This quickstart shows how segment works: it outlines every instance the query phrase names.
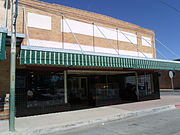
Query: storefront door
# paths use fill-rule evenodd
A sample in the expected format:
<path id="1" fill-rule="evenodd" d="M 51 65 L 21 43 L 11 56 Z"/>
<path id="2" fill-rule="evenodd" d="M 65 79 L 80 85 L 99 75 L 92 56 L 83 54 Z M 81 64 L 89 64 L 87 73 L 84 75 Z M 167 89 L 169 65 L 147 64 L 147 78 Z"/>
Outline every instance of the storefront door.
<path id="1" fill-rule="evenodd" d="M 87 77 L 69 77 L 68 80 L 68 92 L 69 98 L 68 100 L 72 107 L 73 108 L 85 108 L 89 106 L 88 95 L 88 81 Z"/>

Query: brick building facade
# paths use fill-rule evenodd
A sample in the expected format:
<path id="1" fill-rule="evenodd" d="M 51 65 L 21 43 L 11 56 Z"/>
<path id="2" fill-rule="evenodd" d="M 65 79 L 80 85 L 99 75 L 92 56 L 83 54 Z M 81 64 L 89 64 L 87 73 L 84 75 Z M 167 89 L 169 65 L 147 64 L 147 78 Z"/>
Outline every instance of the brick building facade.
<path id="1" fill-rule="evenodd" d="M 169 71 L 161 71 L 161 75 L 159 79 L 160 89 L 165 90 L 171 90 L 172 89 L 172 85 L 171 80 L 169 76 Z M 173 79 L 174 89 L 180 89 L 180 82 L 179 84 L 180 80 L 180 72 L 178 71 L 174 71 L 174 78 Z M 176 61 L 180 61 L 180 59 L 176 59 L 178 60 L 174 60 Z"/>
<path id="2" fill-rule="evenodd" d="M 179 62 L 156 60 L 156 51 L 154 38 L 155 34 L 152 30 L 146 29 L 136 25 L 103 15 L 82 10 L 33 0 L 29 1 L 25 0 L 19 0 L 17 27 L 17 38 L 19 42 L 17 49 L 17 65 L 16 88 L 16 102 L 17 116 L 23 116 L 62 111 L 78 109 L 112 104 L 132 102 L 159 98 L 159 90 L 158 73 L 159 69 L 168 70 L 172 69 L 180 70 Z M 7 32 L 6 47 L 6 59 L 0 61 L 0 85 L 0 92 L 1 96 L 5 96 L 9 91 L 9 54 L 10 47 L 8 44 L 9 38 Z M 4 1 L 0 0 L 1 13 L 4 13 Z M 0 15 L 0 26 L 3 27 L 4 15 Z M 9 10 L 8 28 L 9 33 L 11 23 L 10 14 Z"/>

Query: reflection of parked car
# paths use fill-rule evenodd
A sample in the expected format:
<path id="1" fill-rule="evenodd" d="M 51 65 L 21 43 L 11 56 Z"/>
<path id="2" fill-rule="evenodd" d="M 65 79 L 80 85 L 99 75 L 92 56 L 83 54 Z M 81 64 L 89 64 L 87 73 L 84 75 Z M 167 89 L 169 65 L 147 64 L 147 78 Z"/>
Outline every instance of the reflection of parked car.
<path id="1" fill-rule="evenodd" d="M 32 99 L 39 100 L 51 100 L 52 98 L 51 94 L 50 93 L 50 89 L 48 88 L 45 89 L 45 88 L 36 87 L 38 88 L 35 90 L 33 90 L 34 96 L 34 98 Z"/>
<path id="2" fill-rule="evenodd" d="M 58 95 L 58 99 L 60 99 L 64 98 L 64 89 L 56 89 L 56 95 Z"/>
<path id="3" fill-rule="evenodd" d="M 56 90 L 48 88 L 43 88 L 39 87 L 35 90 L 32 90 L 33 94 L 33 98 L 30 99 L 39 100 L 39 101 L 42 100 L 55 100 L 60 99 L 64 97 L 64 89 L 54 89 Z"/>
<path id="4" fill-rule="evenodd" d="M 37 91 L 36 89 L 37 92 L 45 93 L 49 93 L 50 89 L 51 88 L 45 88 L 37 87 Z"/>

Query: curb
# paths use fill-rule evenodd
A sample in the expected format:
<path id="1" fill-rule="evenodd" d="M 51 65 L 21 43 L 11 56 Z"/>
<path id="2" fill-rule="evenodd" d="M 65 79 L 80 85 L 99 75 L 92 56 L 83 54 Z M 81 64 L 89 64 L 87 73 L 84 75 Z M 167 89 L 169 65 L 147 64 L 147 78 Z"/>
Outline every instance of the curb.
<path id="1" fill-rule="evenodd" d="M 180 105 L 175 105 L 176 108 L 180 108 Z"/>
<path id="2" fill-rule="evenodd" d="M 180 92 L 180 90 L 179 89 L 171 90 L 173 89 L 170 89 L 166 90 L 160 90 L 160 93 L 164 93 L 168 92 L 166 93 L 170 92 L 173 93 L 174 92 L 178 92 L 176 93 Z"/>
<path id="3" fill-rule="evenodd" d="M 148 109 L 136 111 L 124 114 L 117 114 L 94 119 L 92 120 L 88 120 L 78 121 L 64 125 L 56 125 L 49 127 L 40 128 L 34 129 L 32 131 L 32 129 L 21 131 L 17 131 L 13 133 L 7 132 L 0 135 L 41 135 L 48 134 L 56 132 L 64 131 L 77 128 L 95 124 L 107 122 L 129 118 L 140 116 L 142 116 L 155 113 L 171 110 L 176 109 L 177 107 L 177 105 L 167 105 L 169 106 L 164 106 Z M 180 105 L 178 105 L 179 108 L 180 106 Z"/>

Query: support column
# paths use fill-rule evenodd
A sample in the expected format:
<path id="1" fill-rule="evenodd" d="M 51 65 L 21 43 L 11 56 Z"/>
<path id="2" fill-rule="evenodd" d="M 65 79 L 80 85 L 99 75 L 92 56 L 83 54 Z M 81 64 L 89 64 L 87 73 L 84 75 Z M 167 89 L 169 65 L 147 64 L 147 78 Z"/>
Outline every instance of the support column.
<path id="1" fill-rule="evenodd" d="M 65 70 L 64 73 L 64 99 L 65 103 L 68 103 L 67 92 L 67 70 Z"/>
<path id="2" fill-rule="evenodd" d="M 136 79 L 136 91 L 138 100 L 138 102 L 140 98 L 139 93 L 138 82 L 139 84 L 138 79 L 138 73 L 137 72 L 135 73 Z"/>

